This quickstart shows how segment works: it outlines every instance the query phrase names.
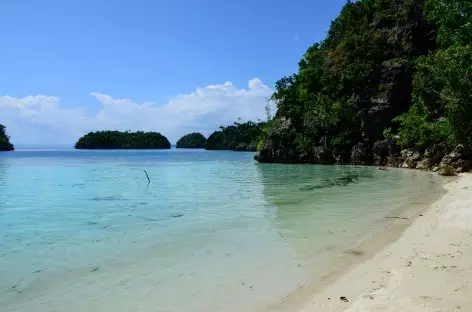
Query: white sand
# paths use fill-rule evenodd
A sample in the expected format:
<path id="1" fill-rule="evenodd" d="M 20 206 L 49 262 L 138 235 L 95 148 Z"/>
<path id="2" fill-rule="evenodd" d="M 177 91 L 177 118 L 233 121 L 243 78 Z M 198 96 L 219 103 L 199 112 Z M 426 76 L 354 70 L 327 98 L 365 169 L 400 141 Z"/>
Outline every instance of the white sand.
<path id="1" fill-rule="evenodd" d="M 323 290 L 317 293 L 301 312 L 322 311 L 343 311 L 347 312 L 362 311 L 472 311 L 472 174 L 463 174 L 445 186 L 448 192 L 427 211 L 417 218 L 398 240 L 365 262 L 355 267 Z M 349 302 L 342 301 L 340 297 L 345 297 Z"/>

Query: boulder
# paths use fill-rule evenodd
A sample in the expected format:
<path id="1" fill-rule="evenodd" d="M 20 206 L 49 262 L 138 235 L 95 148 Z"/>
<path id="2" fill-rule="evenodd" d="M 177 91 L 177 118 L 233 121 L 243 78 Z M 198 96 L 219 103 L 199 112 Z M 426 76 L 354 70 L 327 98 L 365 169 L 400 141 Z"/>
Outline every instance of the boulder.
<path id="1" fill-rule="evenodd" d="M 393 155 L 389 157 L 388 156 L 387 162 L 387 166 L 392 167 L 401 167 L 403 163 L 402 158 L 398 155 Z"/>
<path id="2" fill-rule="evenodd" d="M 439 168 L 438 173 L 439 175 L 444 176 L 455 176 L 457 174 L 455 169 L 450 165 L 441 165 Z"/>
<path id="3" fill-rule="evenodd" d="M 335 159 L 332 151 L 329 149 L 323 146 L 314 147 L 313 155 L 314 157 L 314 162 L 318 164 L 334 164 L 336 160 Z"/>
<path id="4" fill-rule="evenodd" d="M 443 157 L 440 163 L 440 166 L 444 166 L 446 165 L 450 166 L 455 169 L 456 173 L 464 172 L 472 170 L 472 154 L 470 149 L 464 147 L 464 146 L 460 144 L 455 147 L 453 151 Z"/>
<path id="5" fill-rule="evenodd" d="M 460 159 L 456 161 L 452 164 L 453 168 L 455 168 L 457 173 L 467 172 L 471 170 L 472 170 L 472 160 L 468 160 Z"/>
<path id="6" fill-rule="evenodd" d="M 463 145 L 459 144 L 452 152 L 447 155 L 445 155 L 441 161 L 441 165 L 451 165 L 458 160 L 463 156 L 464 149 Z"/>
<path id="7" fill-rule="evenodd" d="M 460 144 L 456 146 L 452 152 L 444 156 L 441 161 L 441 164 L 446 165 L 450 165 L 455 166 L 455 163 L 459 161 L 460 160 L 470 160 L 471 158 L 471 154 L 470 150 L 466 149 L 462 144 Z"/>
<path id="8" fill-rule="evenodd" d="M 416 169 L 425 170 L 429 169 L 431 167 L 430 163 L 430 159 L 425 157 L 416 165 Z"/>
<path id="9" fill-rule="evenodd" d="M 401 158 L 403 162 L 401 166 L 403 168 L 410 168 L 415 169 L 422 158 L 422 157 L 418 150 L 412 149 L 401 150 Z"/>

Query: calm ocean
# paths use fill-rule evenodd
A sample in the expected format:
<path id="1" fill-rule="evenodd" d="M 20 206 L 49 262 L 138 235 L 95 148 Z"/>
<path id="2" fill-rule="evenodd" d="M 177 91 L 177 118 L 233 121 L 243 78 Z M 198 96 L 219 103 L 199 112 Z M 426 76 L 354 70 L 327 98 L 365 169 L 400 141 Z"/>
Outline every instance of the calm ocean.
<path id="1" fill-rule="evenodd" d="M 227 312 L 256 311 L 275 306 L 321 280 L 326 279 L 368 252 L 368 242 L 387 230 L 394 223 L 411 221 L 389 217 L 417 215 L 418 209 L 442 192 L 440 178 L 433 174 L 409 170 L 378 171 L 372 167 L 256 164 L 251 153 L 174 150 L 155 151 L 86 151 L 64 150 L 21 150 L 0 154 L 0 311 L 64 311 L 68 312 L 101 311 L 220 311 Z M 144 170 L 152 182 L 148 183 Z"/>

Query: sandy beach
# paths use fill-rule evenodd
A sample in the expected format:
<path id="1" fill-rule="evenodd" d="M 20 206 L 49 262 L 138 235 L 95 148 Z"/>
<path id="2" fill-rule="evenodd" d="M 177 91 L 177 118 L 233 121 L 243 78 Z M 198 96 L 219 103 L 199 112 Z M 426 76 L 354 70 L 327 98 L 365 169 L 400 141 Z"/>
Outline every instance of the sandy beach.
<path id="1" fill-rule="evenodd" d="M 354 267 L 334 282 L 315 294 L 301 312 L 318 311 L 463 311 L 472 311 L 472 298 L 471 294 L 472 270 L 472 174 L 463 174 L 445 183 L 447 193 L 432 205 L 414 221 L 398 240 L 378 253 L 372 258 Z"/>

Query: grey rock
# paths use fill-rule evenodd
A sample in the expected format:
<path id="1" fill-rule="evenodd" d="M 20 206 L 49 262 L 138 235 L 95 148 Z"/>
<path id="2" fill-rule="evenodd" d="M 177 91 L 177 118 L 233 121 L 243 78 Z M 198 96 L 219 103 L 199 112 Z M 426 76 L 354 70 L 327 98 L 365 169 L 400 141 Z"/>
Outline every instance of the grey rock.
<path id="1" fill-rule="evenodd" d="M 429 169 L 430 165 L 430 160 L 429 158 L 425 158 L 419 162 L 416 166 L 416 169 L 425 170 Z"/>
<path id="2" fill-rule="evenodd" d="M 384 165 L 387 163 L 389 156 L 391 153 L 391 147 L 388 141 L 386 140 L 382 140 L 384 141 L 379 141 L 375 142 L 373 148 L 373 152 L 374 164 L 377 165 Z"/>
<path id="3" fill-rule="evenodd" d="M 439 168 L 438 173 L 439 175 L 446 176 L 455 176 L 457 174 L 454 168 L 450 165 L 441 165 Z"/>
<path id="4" fill-rule="evenodd" d="M 442 165 L 452 165 L 456 162 L 461 159 L 466 159 L 470 156 L 468 152 L 466 150 L 463 145 L 460 144 L 456 146 L 452 152 L 445 156 L 443 158 L 441 162 Z"/>
<path id="5" fill-rule="evenodd" d="M 320 164 L 333 164 L 335 163 L 335 159 L 333 154 L 331 150 L 323 146 L 319 146 L 314 148 L 313 154 L 314 158 L 314 162 Z"/>
<path id="6" fill-rule="evenodd" d="M 371 164 L 371 159 L 369 154 L 369 150 L 366 144 L 361 142 L 358 142 L 351 150 L 351 162 L 352 164 L 361 165 L 366 165 Z"/>
<path id="7" fill-rule="evenodd" d="M 402 162 L 403 160 L 402 168 L 408 168 L 415 169 L 422 158 L 422 156 L 420 152 L 416 150 L 412 149 L 405 149 L 407 150 L 402 150 L 400 154 L 401 154 Z"/>

